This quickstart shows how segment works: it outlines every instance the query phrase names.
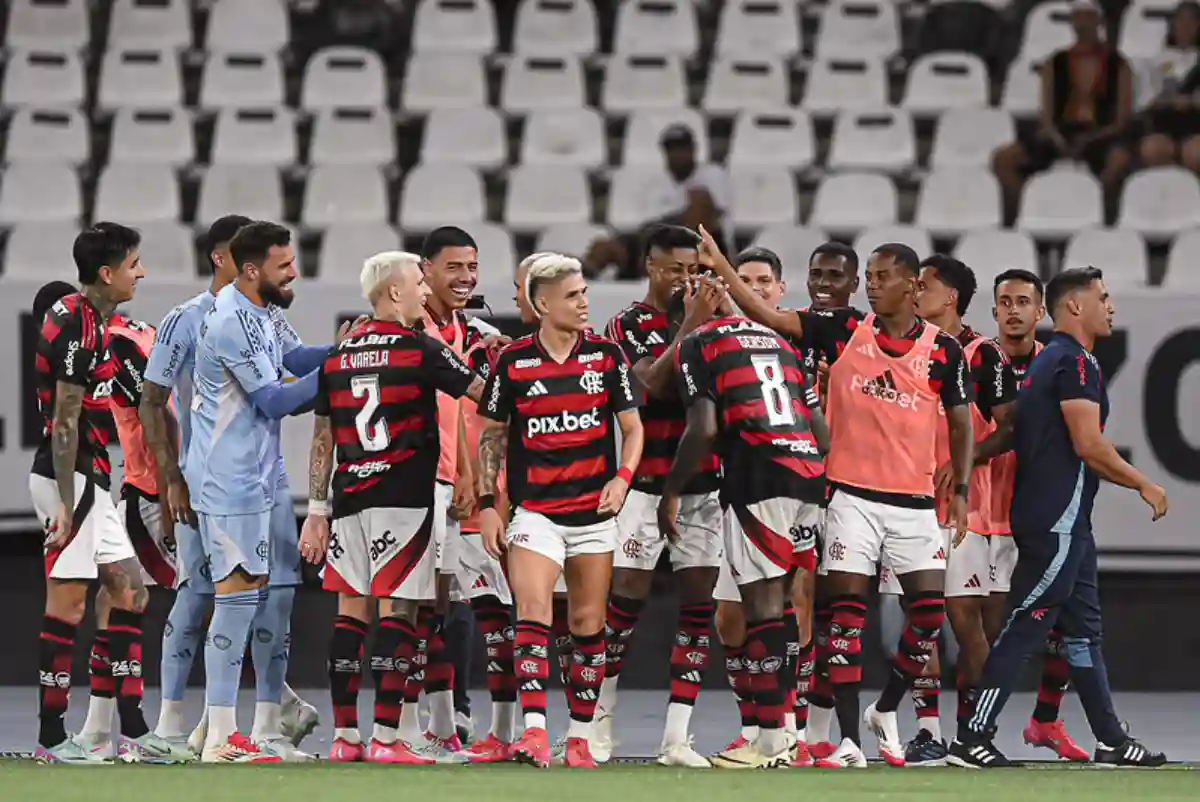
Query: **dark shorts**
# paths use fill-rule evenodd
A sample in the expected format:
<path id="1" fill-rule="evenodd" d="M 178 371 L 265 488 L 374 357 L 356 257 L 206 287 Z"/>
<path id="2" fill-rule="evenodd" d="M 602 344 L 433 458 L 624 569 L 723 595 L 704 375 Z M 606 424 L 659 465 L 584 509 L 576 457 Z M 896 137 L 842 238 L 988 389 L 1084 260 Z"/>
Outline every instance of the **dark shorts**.
<path id="1" fill-rule="evenodd" d="M 1038 133 L 1022 142 L 1027 155 L 1026 173 L 1031 174 L 1046 170 L 1060 159 L 1069 158 L 1060 151 L 1055 143 Z M 1115 146 L 1121 144 L 1117 139 L 1108 138 L 1088 144 L 1083 148 L 1080 157 L 1094 174 L 1098 174 L 1102 171 L 1109 152 Z M 1063 127 L 1062 131 L 1069 144 L 1086 134 L 1091 129 Z"/>

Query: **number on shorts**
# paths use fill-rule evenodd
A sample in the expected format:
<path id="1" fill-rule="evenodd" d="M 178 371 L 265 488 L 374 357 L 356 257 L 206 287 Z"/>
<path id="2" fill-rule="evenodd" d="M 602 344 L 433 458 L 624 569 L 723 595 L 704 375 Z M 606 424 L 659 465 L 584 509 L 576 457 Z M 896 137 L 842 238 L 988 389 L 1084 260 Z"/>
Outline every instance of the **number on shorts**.
<path id="1" fill-rule="evenodd" d="M 773 426 L 788 426 L 796 424 L 790 394 L 786 385 L 786 377 L 778 355 L 769 355 L 759 354 L 751 356 L 751 362 L 759 380 L 769 424 Z"/>
<path id="2" fill-rule="evenodd" d="M 365 399 L 362 407 L 355 417 L 355 423 L 361 446 L 368 452 L 380 452 L 389 446 L 389 435 L 386 421 L 382 419 L 371 422 L 380 403 L 379 377 L 373 375 L 353 376 L 350 381 L 352 397 L 356 399 Z"/>

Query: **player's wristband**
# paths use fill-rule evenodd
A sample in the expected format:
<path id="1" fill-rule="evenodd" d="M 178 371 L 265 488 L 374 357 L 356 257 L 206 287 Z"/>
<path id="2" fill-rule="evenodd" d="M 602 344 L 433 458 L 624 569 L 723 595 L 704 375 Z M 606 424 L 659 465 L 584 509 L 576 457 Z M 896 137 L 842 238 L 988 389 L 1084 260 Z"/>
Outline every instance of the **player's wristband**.
<path id="1" fill-rule="evenodd" d="M 329 517 L 329 506 L 327 500 L 308 499 L 308 514 Z"/>
<path id="2" fill-rule="evenodd" d="M 622 466 L 616 473 L 616 477 L 621 479 L 625 482 L 627 486 L 631 485 L 633 475 L 632 472 L 628 467 Z"/>
<path id="3" fill-rule="evenodd" d="M 969 496 L 969 483 L 960 483 L 955 485 L 954 490 L 954 494 L 965 499 Z"/>
<path id="4" fill-rule="evenodd" d="M 478 497 L 478 501 L 477 504 L 480 511 L 495 508 L 495 494 L 484 494 Z"/>

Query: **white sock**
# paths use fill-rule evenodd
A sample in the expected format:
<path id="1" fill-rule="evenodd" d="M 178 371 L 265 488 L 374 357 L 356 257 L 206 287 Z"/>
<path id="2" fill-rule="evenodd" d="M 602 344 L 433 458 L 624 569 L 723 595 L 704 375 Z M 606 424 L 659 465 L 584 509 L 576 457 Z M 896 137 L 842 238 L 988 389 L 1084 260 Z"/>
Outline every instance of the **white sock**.
<path id="1" fill-rule="evenodd" d="M 493 702 L 492 713 L 491 734 L 504 743 L 510 743 L 515 740 L 516 702 Z"/>
<path id="2" fill-rule="evenodd" d="M 281 705 L 273 702 L 256 702 L 255 713 L 251 739 L 257 741 L 281 737 L 280 727 L 281 711 Z"/>
<path id="3" fill-rule="evenodd" d="M 156 734 L 163 738 L 180 737 L 184 735 L 183 726 L 183 701 L 161 699 L 160 714 L 157 726 L 155 730 Z"/>
<path id="4" fill-rule="evenodd" d="M 361 737 L 358 728 L 334 728 L 334 740 L 340 739 L 350 744 L 361 744 Z"/>
<path id="5" fill-rule="evenodd" d="M 454 718 L 453 691 L 447 690 L 428 694 L 430 716 L 429 721 L 429 731 L 439 739 L 448 739 L 455 735 L 456 730 Z"/>
<path id="6" fill-rule="evenodd" d="M 284 705 L 292 705 L 303 704 L 303 700 L 295 693 L 289 685 L 285 683 L 283 687 L 283 692 L 281 698 L 281 703 Z"/>
<path id="7" fill-rule="evenodd" d="M 578 721 L 572 718 L 569 721 L 567 736 L 569 738 L 577 738 L 588 739 L 592 731 L 592 722 L 584 722 Z"/>
<path id="8" fill-rule="evenodd" d="M 789 711 L 784 714 L 784 730 L 791 735 L 796 735 L 797 731 L 796 717 L 794 711 Z"/>
<path id="9" fill-rule="evenodd" d="M 201 718 L 196 727 L 207 733 L 209 726 L 209 720 L 210 718 L 207 703 L 203 709 Z"/>
<path id="10" fill-rule="evenodd" d="M 206 750 L 219 748 L 227 742 L 229 736 L 237 732 L 236 707 L 208 707 L 208 729 L 204 747 Z"/>
<path id="11" fill-rule="evenodd" d="M 798 729 L 797 734 L 796 732 L 797 741 L 801 743 L 807 743 L 807 729 Z"/>
<path id="12" fill-rule="evenodd" d="M 402 704 L 399 732 L 399 738 L 409 745 L 418 745 L 423 743 L 423 735 L 420 725 L 419 706 L 417 702 Z"/>
<path id="13" fill-rule="evenodd" d="M 694 706 L 673 702 L 668 704 L 663 739 L 663 745 L 685 744 L 687 740 L 691 714 Z"/>
<path id="14" fill-rule="evenodd" d="M 397 729 L 376 723 L 374 725 L 372 739 L 382 744 L 389 745 L 395 743 L 398 738 L 398 734 Z"/>
<path id="15" fill-rule="evenodd" d="M 757 743 L 760 753 L 767 757 L 774 757 L 785 751 L 788 746 L 788 739 L 787 732 L 781 728 L 760 728 L 759 736 Z"/>
<path id="16" fill-rule="evenodd" d="M 743 725 L 741 728 L 741 735 L 748 743 L 753 743 L 758 739 L 760 732 L 758 725 Z"/>
<path id="17" fill-rule="evenodd" d="M 599 692 L 597 706 L 597 711 L 611 716 L 615 712 L 617 692 L 618 677 L 605 677 L 602 681 Z"/>
<path id="18" fill-rule="evenodd" d="M 940 728 L 940 721 L 938 717 L 932 716 L 927 717 L 922 717 L 918 719 L 919 729 L 928 731 L 935 740 L 941 740 L 942 736 Z"/>
<path id="19" fill-rule="evenodd" d="M 830 741 L 831 731 L 834 713 L 834 708 L 826 708 L 810 704 L 807 727 L 808 743 L 820 743 Z"/>
<path id="20" fill-rule="evenodd" d="M 523 717 L 526 730 L 531 729 L 546 729 L 546 717 L 544 713 L 532 713 L 526 712 Z"/>
<path id="21" fill-rule="evenodd" d="M 116 708 L 116 697 L 105 697 L 89 696 L 89 704 L 86 719 L 80 734 L 89 737 L 112 733 L 112 721 Z"/>

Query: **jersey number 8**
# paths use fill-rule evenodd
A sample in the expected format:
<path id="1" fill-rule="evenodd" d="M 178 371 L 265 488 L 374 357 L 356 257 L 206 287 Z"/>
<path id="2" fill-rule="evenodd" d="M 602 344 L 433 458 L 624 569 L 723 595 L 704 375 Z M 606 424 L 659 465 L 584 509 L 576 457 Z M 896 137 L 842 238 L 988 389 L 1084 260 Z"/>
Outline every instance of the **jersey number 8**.
<path id="1" fill-rule="evenodd" d="M 352 397 L 357 400 L 365 398 L 363 405 L 355 417 L 356 430 L 362 447 L 366 452 L 377 452 L 385 450 L 389 444 L 389 435 L 386 421 L 382 419 L 371 422 L 380 404 L 380 390 L 378 377 L 371 375 L 353 376 L 350 382 Z"/>
<path id="2" fill-rule="evenodd" d="M 789 391 L 786 385 L 786 376 L 778 356 L 774 354 L 759 354 L 751 356 L 752 365 L 759 380 L 769 426 L 790 426 L 795 424 L 795 416 Z"/>

